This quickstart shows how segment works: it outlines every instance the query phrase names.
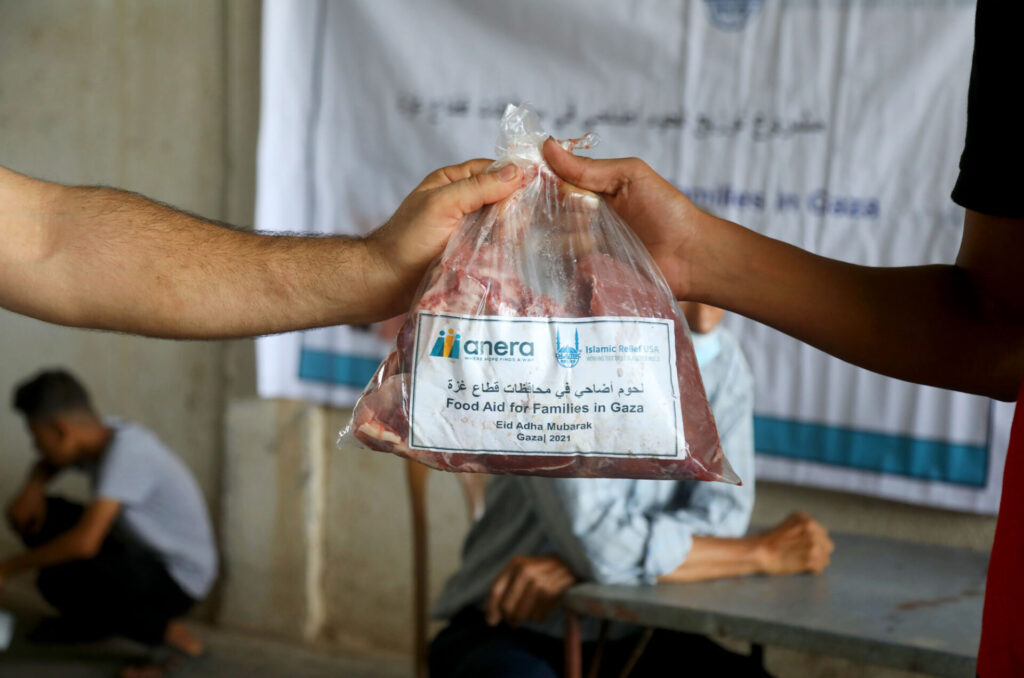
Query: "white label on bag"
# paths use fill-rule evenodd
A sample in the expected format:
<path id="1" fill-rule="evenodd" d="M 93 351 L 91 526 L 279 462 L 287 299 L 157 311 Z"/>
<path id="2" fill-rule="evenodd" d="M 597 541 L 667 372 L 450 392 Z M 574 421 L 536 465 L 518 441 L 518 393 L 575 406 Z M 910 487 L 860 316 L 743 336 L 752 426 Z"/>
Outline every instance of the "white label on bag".
<path id="1" fill-rule="evenodd" d="M 420 313 L 418 317 L 410 410 L 410 445 L 414 448 L 452 452 L 523 454 L 578 454 L 643 457 L 683 457 L 685 450 L 676 365 L 674 323 L 669 319 L 608 317 L 574 318 L 530 318 Z"/>

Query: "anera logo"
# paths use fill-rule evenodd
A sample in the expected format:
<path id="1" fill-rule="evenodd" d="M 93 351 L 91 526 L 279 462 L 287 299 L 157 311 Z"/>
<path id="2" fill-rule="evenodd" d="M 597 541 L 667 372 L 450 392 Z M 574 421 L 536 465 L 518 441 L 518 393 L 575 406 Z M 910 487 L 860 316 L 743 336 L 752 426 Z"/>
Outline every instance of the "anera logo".
<path id="1" fill-rule="evenodd" d="M 453 328 L 449 328 L 447 334 L 442 330 L 438 336 L 429 355 L 433 357 L 441 357 L 459 360 L 461 334 L 456 334 Z"/>
<path id="2" fill-rule="evenodd" d="M 456 333 L 455 328 L 449 328 L 446 333 L 443 329 L 435 340 L 429 353 L 430 357 L 438 357 L 456 360 L 464 359 L 477 360 L 503 360 L 533 358 L 534 354 L 534 343 L 529 341 L 516 341 L 485 339 L 463 339 L 461 333 Z"/>
<path id="3" fill-rule="evenodd" d="M 572 368 L 579 362 L 580 356 L 578 329 L 575 332 L 575 346 L 562 346 L 560 339 L 560 332 L 556 329 L 556 358 L 559 365 L 568 368 Z"/>

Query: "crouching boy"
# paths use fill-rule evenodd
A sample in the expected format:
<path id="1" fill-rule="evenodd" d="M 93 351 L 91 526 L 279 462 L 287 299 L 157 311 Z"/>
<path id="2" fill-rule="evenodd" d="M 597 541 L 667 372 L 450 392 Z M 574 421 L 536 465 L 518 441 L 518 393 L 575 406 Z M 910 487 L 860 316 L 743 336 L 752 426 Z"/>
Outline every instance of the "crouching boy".
<path id="1" fill-rule="evenodd" d="M 24 416 L 39 457 L 23 487 L 8 508 L 8 520 L 28 549 L 20 554 L 0 561 L 0 590 L 6 579 L 25 572 L 38 571 L 37 586 L 43 597 L 60 613 L 58 618 L 45 621 L 34 635 L 41 641 L 87 641 L 118 634 L 159 649 L 150 666 L 125 668 L 122 675 L 158 677 L 204 654 L 203 644 L 179 621 L 182 616 L 209 592 L 217 573 L 218 560 L 209 516 L 200 490 L 187 468 L 153 433 L 137 423 L 99 417 L 84 387 L 66 371 L 47 371 L 16 387 L 12 406 Z M 68 467 L 84 472 L 90 480 L 91 501 L 85 506 L 46 494 L 47 484 Z"/>

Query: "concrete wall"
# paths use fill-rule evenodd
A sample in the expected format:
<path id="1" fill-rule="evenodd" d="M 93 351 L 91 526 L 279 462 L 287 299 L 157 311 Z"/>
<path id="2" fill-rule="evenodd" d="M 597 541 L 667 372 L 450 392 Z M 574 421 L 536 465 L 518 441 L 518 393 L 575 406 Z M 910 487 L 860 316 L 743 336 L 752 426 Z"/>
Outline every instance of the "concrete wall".
<path id="1" fill-rule="evenodd" d="M 324 521 L 325 458 L 327 451 L 323 408 L 304 403 L 288 402 L 273 404 L 257 400 L 237 402 L 229 410 L 222 519 L 224 523 L 222 546 L 228 561 L 219 618 L 222 623 L 237 629 L 267 632 L 301 641 L 315 641 L 323 635 L 324 605 L 323 551 L 327 543 Z"/>
<path id="2" fill-rule="evenodd" d="M 259 4 L 256 0 L 31 0 L 0 0 L 0 163 L 21 172 L 66 183 L 110 185 L 129 189 L 205 216 L 243 224 L 251 224 L 258 108 Z M 84 378 L 102 412 L 136 419 L 150 426 L 184 458 L 195 473 L 215 514 L 219 511 L 224 406 L 228 398 L 254 392 L 252 342 L 192 343 L 153 340 L 61 328 L 0 311 L 0 500 L 4 505 L 21 481 L 32 457 L 22 423 L 8 408 L 10 386 L 43 366 L 66 365 Z M 0 555 L 15 547 L 5 524 L 0 530 Z M 83 484 L 63 481 L 68 492 L 81 494 Z"/>
<path id="3" fill-rule="evenodd" d="M 218 620 L 227 627 L 277 635 L 304 642 L 328 642 L 358 654 L 409 653 L 412 648 L 412 575 L 411 522 L 404 460 L 350 446 L 339 450 L 336 445 L 338 433 L 348 423 L 349 412 L 289 401 L 243 400 L 230 404 L 223 506 L 224 544 L 229 570 Z M 434 597 L 458 564 L 461 541 L 470 525 L 461 488 L 453 474 L 431 473 L 428 484 L 431 589 Z"/>
<path id="4" fill-rule="evenodd" d="M 337 433 L 348 424 L 350 411 L 328 410 L 325 501 L 326 547 L 324 551 L 325 637 L 353 651 L 381 650 L 409 653 L 412 649 L 412 528 L 405 460 L 350 445 L 338 450 L 336 445 Z M 458 566 L 462 542 L 470 523 L 462 489 L 453 473 L 429 472 L 427 484 L 427 505 L 431 599 L 435 601 L 445 581 Z"/>

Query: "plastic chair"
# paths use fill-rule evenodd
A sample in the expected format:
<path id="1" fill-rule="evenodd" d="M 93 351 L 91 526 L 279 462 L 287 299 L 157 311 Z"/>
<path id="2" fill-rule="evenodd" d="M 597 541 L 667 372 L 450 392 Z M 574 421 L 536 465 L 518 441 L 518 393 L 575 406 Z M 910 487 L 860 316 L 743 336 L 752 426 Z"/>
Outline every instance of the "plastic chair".
<path id="1" fill-rule="evenodd" d="M 406 469 L 412 517 L 413 539 L 414 650 L 414 675 L 418 678 L 426 678 L 427 672 L 429 582 L 426 491 L 427 478 L 431 469 L 417 462 L 407 461 Z M 463 492 L 468 516 L 473 523 L 482 515 L 484 507 L 484 495 L 489 476 L 485 474 L 460 473 L 456 475 Z"/>

